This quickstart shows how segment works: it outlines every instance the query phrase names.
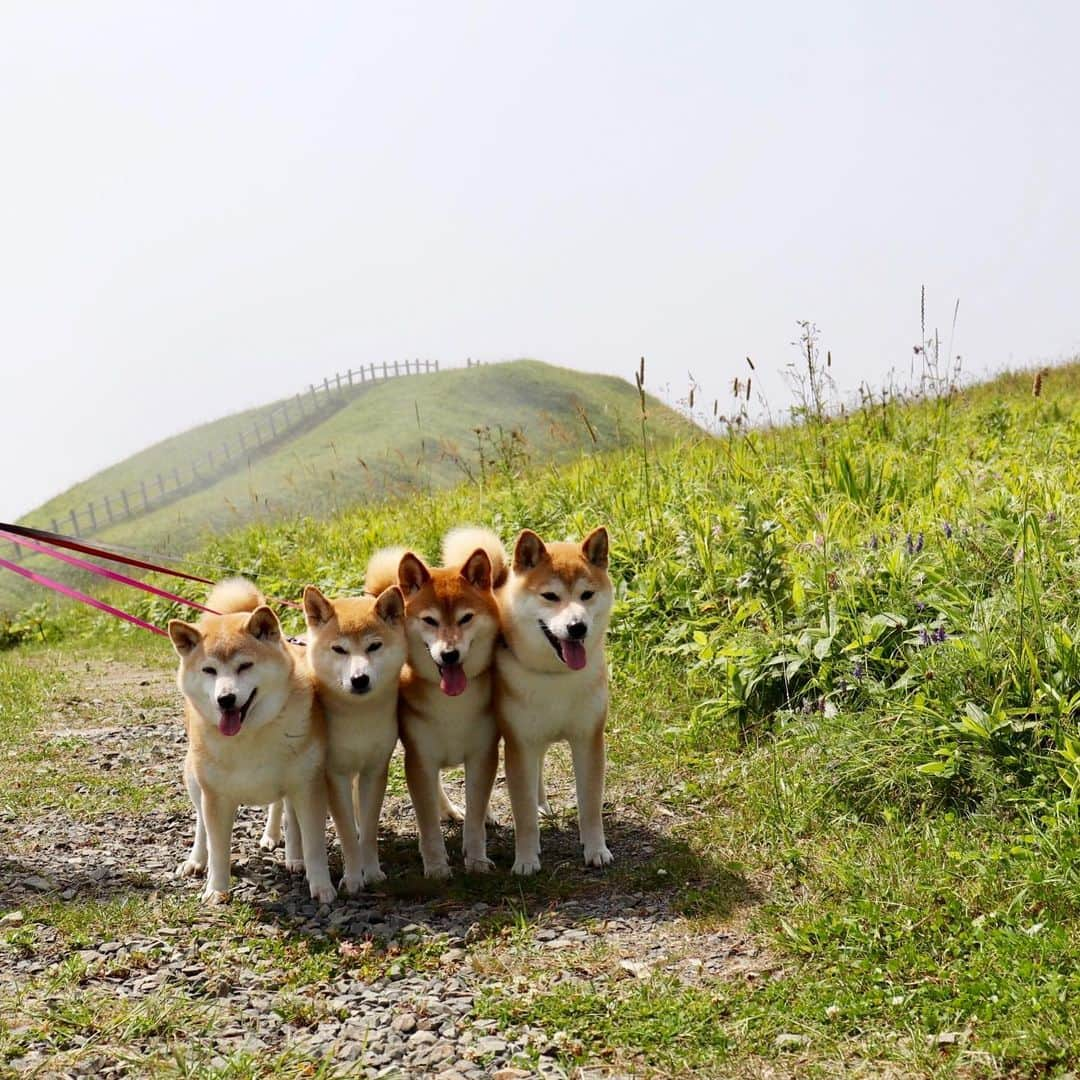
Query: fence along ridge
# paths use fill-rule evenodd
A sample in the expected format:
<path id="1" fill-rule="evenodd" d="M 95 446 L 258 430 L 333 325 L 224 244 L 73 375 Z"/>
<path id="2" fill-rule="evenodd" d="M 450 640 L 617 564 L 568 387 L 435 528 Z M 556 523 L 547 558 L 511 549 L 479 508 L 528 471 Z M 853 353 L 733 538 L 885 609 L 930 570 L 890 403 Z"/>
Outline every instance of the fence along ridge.
<path id="1" fill-rule="evenodd" d="M 439 360 L 416 360 L 368 363 L 330 376 L 257 416 L 252 426 L 187 463 L 139 480 L 133 490 L 128 488 L 72 508 L 49 522 L 52 531 L 79 537 L 89 536 L 113 524 L 133 519 L 160 508 L 210 484 L 247 463 L 267 449 L 311 426 L 311 421 L 343 406 L 350 392 L 390 378 L 439 372 Z M 14 561 L 21 562 L 25 556 L 17 545 L 11 545 Z M 470 359 L 465 363 L 469 369 L 481 364 Z"/>

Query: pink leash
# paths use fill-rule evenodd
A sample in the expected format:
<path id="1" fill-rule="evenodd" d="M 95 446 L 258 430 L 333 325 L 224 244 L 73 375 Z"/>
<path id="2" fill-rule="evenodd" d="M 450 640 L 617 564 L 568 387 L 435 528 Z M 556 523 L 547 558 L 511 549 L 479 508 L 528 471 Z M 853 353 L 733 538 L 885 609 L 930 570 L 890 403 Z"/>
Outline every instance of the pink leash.
<path id="1" fill-rule="evenodd" d="M 211 614 L 220 614 L 205 606 L 175 594 L 99 566 L 74 556 L 55 550 L 31 540 L 23 538 L 4 530 L 0 530 L 0 539 L 5 539 L 13 543 L 56 559 L 109 580 L 137 588 L 174 602 Z"/>
<path id="2" fill-rule="evenodd" d="M 162 636 L 168 636 L 166 631 L 152 624 L 113 607 L 73 588 L 4 559 L 0 558 L 0 567 L 10 570 L 37 584 L 50 588 L 70 598 L 78 600 L 130 623 Z"/>

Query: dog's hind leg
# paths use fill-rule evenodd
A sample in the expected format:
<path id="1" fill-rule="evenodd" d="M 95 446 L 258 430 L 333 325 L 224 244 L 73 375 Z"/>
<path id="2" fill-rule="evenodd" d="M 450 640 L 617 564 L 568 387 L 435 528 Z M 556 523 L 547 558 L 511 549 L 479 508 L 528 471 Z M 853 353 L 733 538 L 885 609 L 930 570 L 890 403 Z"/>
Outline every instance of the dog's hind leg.
<path id="1" fill-rule="evenodd" d="M 459 823 L 463 821 L 465 816 L 464 812 L 458 805 L 451 801 L 444 788 L 440 779 L 439 784 L 439 813 L 441 821 L 450 821 Z"/>
<path id="2" fill-rule="evenodd" d="M 277 800 L 269 805 L 264 829 L 259 842 L 260 848 L 267 851 L 273 851 L 281 844 L 282 834 L 283 800 Z"/>
<path id="3" fill-rule="evenodd" d="M 285 862 L 286 870 L 290 873 L 302 873 L 304 869 L 304 862 L 301 832 L 295 809 L 290 799 L 286 798 L 282 801 L 284 805 L 285 825 Z"/>
<path id="4" fill-rule="evenodd" d="M 544 752 L 541 752 L 538 763 L 537 786 L 537 803 L 540 814 L 549 816 L 552 812 L 546 793 L 544 781 Z"/>

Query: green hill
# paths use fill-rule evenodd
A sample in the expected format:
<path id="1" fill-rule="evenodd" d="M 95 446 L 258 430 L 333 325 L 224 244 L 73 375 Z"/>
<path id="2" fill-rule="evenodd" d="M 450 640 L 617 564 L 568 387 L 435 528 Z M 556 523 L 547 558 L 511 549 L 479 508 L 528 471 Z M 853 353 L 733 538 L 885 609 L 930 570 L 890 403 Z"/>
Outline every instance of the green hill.
<path id="1" fill-rule="evenodd" d="M 22 523 L 69 532 L 71 509 L 78 509 L 84 532 L 89 531 L 85 508 L 91 500 L 98 505 L 92 538 L 160 552 L 185 553 L 218 532 L 256 521 L 270 522 L 301 515 L 323 517 L 358 503 L 436 488 L 498 469 L 515 456 L 526 456 L 535 464 L 615 448 L 631 437 L 640 413 L 637 389 L 620 378 L 576 372 L 529 359 L 382 381 L 353 389 L 273 443 L 232 459 L 232 468 L 144 513 L 108 526 L 101 507 L 106 494 L 118 508 L 117 491 L 138 492 L 142 482 L 154 493 L 158 477 L 223 444 L 258 423 L 266 430 L 270 414 L 280 415 L 285 402 L 277 402 L 199 426 L 142 451 L 72 487 L 20 519 Z M 689 422 L 657 401 L 650 400 L 650 420 L 659 434 L 669 436 L 693 430 Z M 0 582 L 0 607 L 19 607 L 40 595 L 33 587 L 7 574 Z M 57 564 L 33 558 L 32 565 L 54 572 Z"/>

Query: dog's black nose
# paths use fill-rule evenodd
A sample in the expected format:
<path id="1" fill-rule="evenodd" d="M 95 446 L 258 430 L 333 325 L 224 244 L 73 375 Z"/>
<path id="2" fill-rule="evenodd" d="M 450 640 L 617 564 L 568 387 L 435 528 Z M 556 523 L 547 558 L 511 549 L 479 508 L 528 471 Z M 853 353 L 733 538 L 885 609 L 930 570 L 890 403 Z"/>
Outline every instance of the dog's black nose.
<path id="1" fill-rule="evenodd" d="M 569 637 L 573 640 L 580 640 L 586 637 L 588 629 L 587 625 L 583 622 L 579 622 L 568 623 L 567 630 Z"/>
<path id="2" fill-rule="evenodd" d="M 364 674 L 351 676 L 350 680 L 353 691 L 362 692 L 367 690 L 370 684 L 370 679 L 369 674 Z"/>
<path id="3" fill-rule="evenodd" d="M 456 649 L 443 651 L 441 654 L 441 660 L 444 665 L 453 665 L 458 663 L 460 659 L 460 652 Z"/>
<path id="4" fill-rule="evenodd" d="M 230 710 L 234 708 L 236 703 L 236 693 L 229 693 L 218 696 L 217 703 L 222 710 Z"/>

